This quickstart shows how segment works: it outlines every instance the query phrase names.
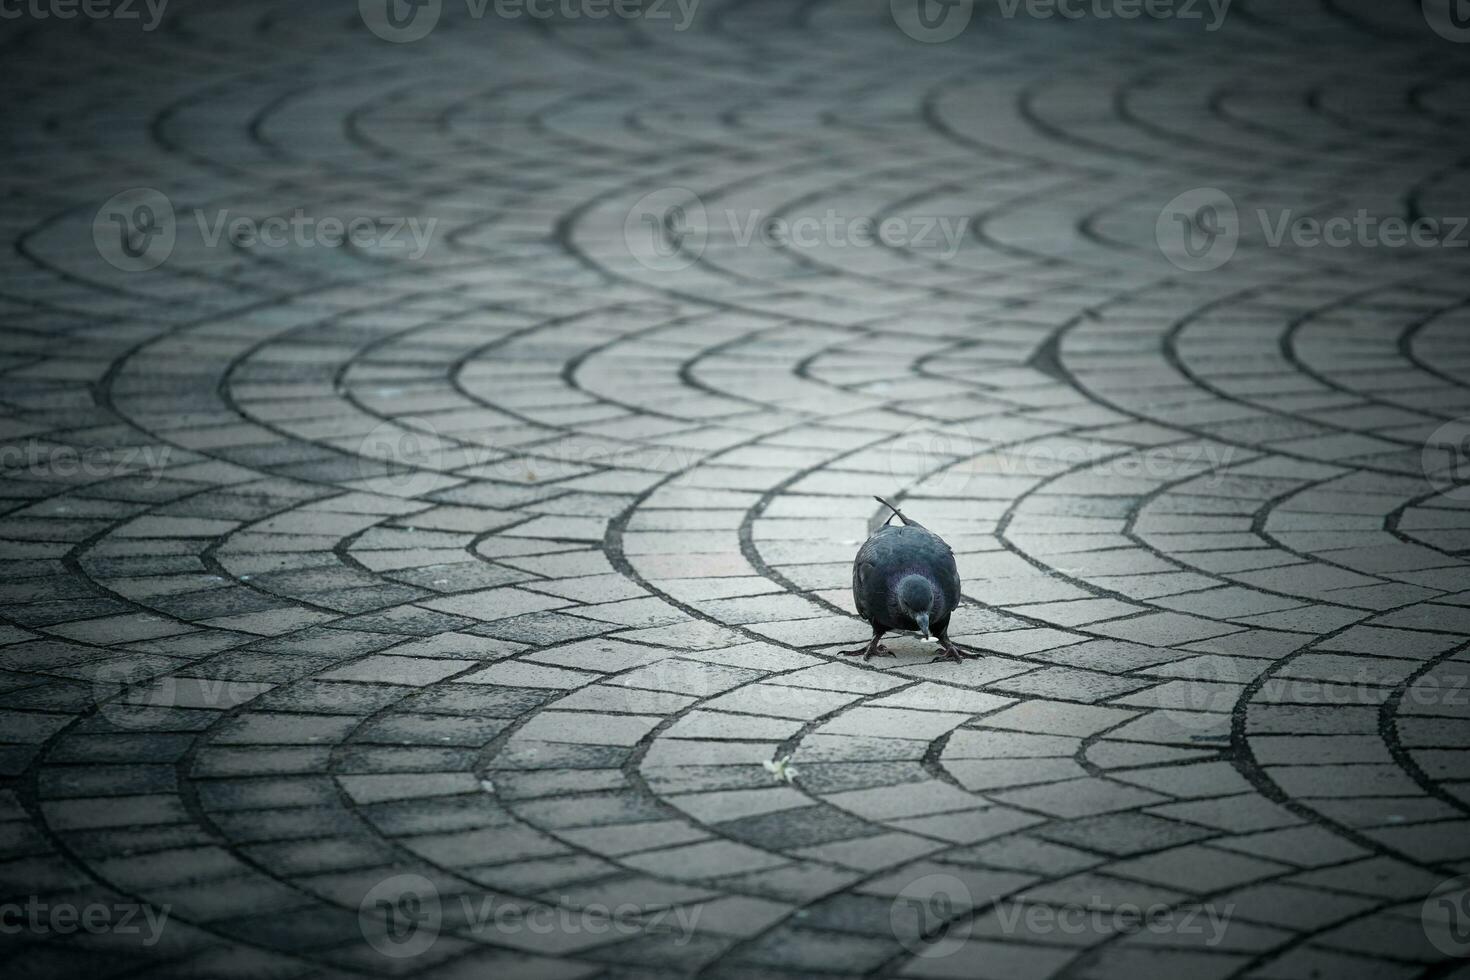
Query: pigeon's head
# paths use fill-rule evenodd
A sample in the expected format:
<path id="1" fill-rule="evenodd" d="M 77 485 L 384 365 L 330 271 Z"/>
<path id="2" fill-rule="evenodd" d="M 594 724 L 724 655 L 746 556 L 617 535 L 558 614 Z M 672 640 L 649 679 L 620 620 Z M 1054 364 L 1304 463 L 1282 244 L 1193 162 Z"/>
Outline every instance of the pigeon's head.
<path id="1" fill-rule="evenodd" d="M 904 616 L 914 621 L 922 635 L 927 639 L 930 635 L 930 619 L 938 613 L 936 598 L 938 592 L 924 576 L 911 574 L 901 578 L 896 590 L 896 597 L 899 610 Z"/>

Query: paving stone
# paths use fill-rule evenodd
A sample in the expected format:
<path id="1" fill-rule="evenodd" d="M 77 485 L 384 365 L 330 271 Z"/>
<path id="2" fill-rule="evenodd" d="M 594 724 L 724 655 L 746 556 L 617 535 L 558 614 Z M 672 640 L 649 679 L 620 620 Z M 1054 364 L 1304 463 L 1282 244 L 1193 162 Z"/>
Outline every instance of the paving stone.
<path id="1" fill-rule="evenodd" d="M 1032 700 L 987 716 L 982 723 L 985 727 L 1017 730 L 1045 734 L 1086 736 L 1122 723 L 1133 717 L 1133 712 L 1120 709 L 1095 706 L 1083 706 L 1052 701 Z"/>
<path id="2" fill-rule="evenodd" d="M 1187 845 L 1183 847 L 1131 859 L 1112 865 L 1110 869 L 1120 875 L 1200 893 L 1209 893 L 1274 876 L 1285 870 L 1284 865 L 1247 857 L 1221 858 L 1202 845 Z"/>
<path id="3" fill-rule="evenodd" d="M 1454 220 L 1454 172 L 1466 155 L 1454 98 L 1465 55 L 1427 5 L 1255 3 L 1212 24 L 1178 18 L 969 17 L 968 4 L 781 5 L 708 0 L 671 11 L 519 18 L 397 3 L 392 12 L 170 4 L 158 21 L 16 9 L 7 54 L 7 254 L 0 269 L 0 891 L 89 906 L 141 901 L 172 910 L 156 946 L 125 934 L 15 937 L 6 976 L 650 977 L 1448 976 L 1455 968 L 1420 921 L 1427 894 L 1468 861 L 1470 509 L 1457 482 L 1470 410 L 1470 328 L 1457 256 L 1439 247 L 1272 243 L 1255 229 L 1294 215 Z M 949 635 L 980 658 L 934 663 L 935 643 L 890 633 L 891 657 L 842 657 L 871 634 L 851 605 L 851 555 L 886 514 L 874 492 L 945 536 L 965 582 Z M 1030 913 L 1195 902 L 1233 907 L 1221 934 L 1039 927 Z M 416 874 L 438 891 L 438 937 L 406 958 L 391 937 L 426 897 Z M 280 246 L 229 231 L 273 216 L 289 230 Z M 921 936 L 917 911 L 967 912 L 944 936 Z"/>
<path id="4" fill-rule="evenodd" d="M 1097 777 L 1086 777 L 1053 783 L 1045 786 L 989 794 L 993 800 L 1026 809 L 1036 810 L 1058 817 L 1073 817 L 1124 810 L 1160 802 L 1167 798 L 1158 794 L 1133 789 Z"/>
<path id="5" fill-rule="evenodd" d="M 984 803 L 981 799 L 938 781 L 927 782 L 833 794 L 825 798 L 828 802 L 870 819 L 890 819 L 899 817 L 916 816 L 966 809 L 973 809 Z"/>
<path id="6" fill-rule="evenodd" d="M 767 934 L 737 961 L 765 967 L 788 966 L 801 970 L 860 974 L 868 972 L 895 954 L 900 948 L 893 939 L 844 936 L 812 930 L 787 927 Z"/>
<path id="7" fill-rule="evenodd" d="M 823 734 L 836 735 L 862 735 L 876 737 L 917 738 L 932 740 L 968 721 L 969 715 L 948 713 L 861 706 L 845 712 L 837 718 L 823 724 L 818 731 Z"/>
<path id="8" fill-rule="evenodd" d="M 1073 952 L 1007 942 L 992 942 L 970 937 L 942 959 L 920 960 L 909 970 L 911 975 L 926 977 L 983 978 L 990 980 L 1005 978 L 1039 978 L 1052 976 L 1060 972 L 1074 956 Z"/>
<path id="9" fill-rule="evenodd" d="M 893 866 L 941 849 L 943 845 L 931 839 L 900 832 L 890 832 L 843 841 L 837 841 L 800 849 L 795 852 L 800 856 L 847 868 L 869 872 Z"/>
<path id="10" fill-rule="evenodd" d="M 538 714 L 518 730 L 518 737 L 554 742 L 571 742 L 595 744 L 634 745 L 661 722 L 660 717 L 642 715 L 598 716 L 569 712 L 544 711 Z"/>
<path id="11" fill-rule="evenodd" d="M 475 665 L 477 661 L 444 659 L 424 660 L 414 658 L 382 655 L 375 655 L 335 669 L 319 676 L 324 680 L 378 682 L 423 687 L 459 673 Z"/>
<path id="12" fill-rule="evenodd" d="M 760 849 L 725 841 L 717 841 L 679 846 L 655 852 L 650 852 L 629 858 L 627 863 L 632 867 L 670 877 L 684 879 L 714 878 L 742 871 L 775 867 L 785 863 L 784 859 Z"/>

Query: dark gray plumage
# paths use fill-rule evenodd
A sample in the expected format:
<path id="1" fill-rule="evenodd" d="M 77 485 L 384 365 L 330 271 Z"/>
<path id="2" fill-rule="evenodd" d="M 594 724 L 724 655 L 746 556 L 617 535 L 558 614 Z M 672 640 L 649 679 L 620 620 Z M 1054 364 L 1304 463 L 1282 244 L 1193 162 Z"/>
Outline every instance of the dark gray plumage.
<path id="1" fill-rule="evenodd" d="M 952 550 L 943 539 L 911 519 L 883 498 L 875 498 L 893 512 L 859 549 L 853 565 L 853 591 L 856 610 L 873 628 L 874 636 L 864 648 L 842 652 L 844 656 L 863 656 L 865 661 L 876 655 L 894 655 L 879 641 L 886 632 L 896 630 L 913 631 L 938 638 L 943 654 L 937 659 L 957 662 L 980 656 L 962 650 L 950 641 L 947 632 L 950 618 L 960 599 L 960 580 Z M 890 525 L 894 515 L 902 522 L 899 526 Z"/>

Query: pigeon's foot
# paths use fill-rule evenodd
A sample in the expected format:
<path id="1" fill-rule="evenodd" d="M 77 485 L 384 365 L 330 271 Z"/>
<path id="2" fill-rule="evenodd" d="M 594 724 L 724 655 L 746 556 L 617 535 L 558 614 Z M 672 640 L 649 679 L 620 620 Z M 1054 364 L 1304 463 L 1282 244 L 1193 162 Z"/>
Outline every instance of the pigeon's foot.
<path id="1" fill-rule="evenodd" d="M 840 651 L 841 655 L 847 657 L 862 655 L 865 663 L 875 656 L 886 656 L 890 657 L 897 656 L 884 645 L 875 641 L 862 648 L 849 651 Z"/>
<path id="2" fill-rule="evenodd" d="M 946 662 L 961 663 L 967 659 L 981 659 L 983 655 L 966 651 L 951 643 L 947 643 L 942 647 L 943 653 L 933 659 L 930 663 Z"/>

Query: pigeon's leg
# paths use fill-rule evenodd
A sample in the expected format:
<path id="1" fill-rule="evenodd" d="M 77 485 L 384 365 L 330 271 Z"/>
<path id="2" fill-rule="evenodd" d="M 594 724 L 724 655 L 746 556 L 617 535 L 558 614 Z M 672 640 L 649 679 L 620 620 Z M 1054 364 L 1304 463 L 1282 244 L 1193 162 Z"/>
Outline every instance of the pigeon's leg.
<path id="1" fill-rule="evenodd" d="M 871 640 L 865 647 L 847 651 L 840 651 L 842 656 L 862 656 L 865 662 L 869 661 L 873 656 L 896 656 L 879 642 L 886 631 L 874 626 L 874 634 Z"/>
<path id="2" fill-rule="evenodd" d="M 934 634 L 941 645 L 942 654 L 934 659 L 931 663 L 944 662 L 962 663 L 966 659 L 981 659 L 982 655 L 963 650 L 949 639 L 946 630 Z"/>

